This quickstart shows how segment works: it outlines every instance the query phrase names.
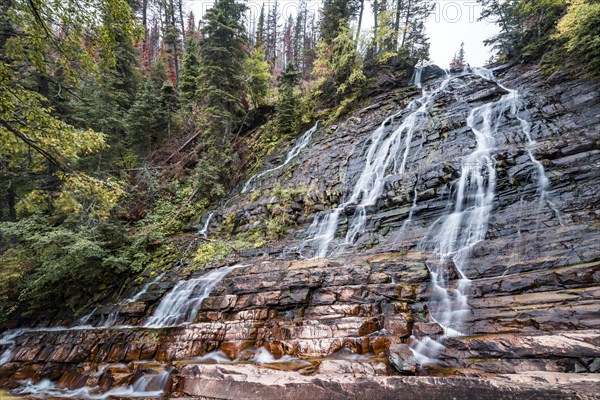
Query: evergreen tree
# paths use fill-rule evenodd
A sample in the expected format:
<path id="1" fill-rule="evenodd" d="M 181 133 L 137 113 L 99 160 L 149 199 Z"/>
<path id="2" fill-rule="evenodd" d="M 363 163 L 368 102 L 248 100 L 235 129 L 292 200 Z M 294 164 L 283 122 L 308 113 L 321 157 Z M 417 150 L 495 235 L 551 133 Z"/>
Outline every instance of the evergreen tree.
<path id="1" fill-rule="evenodd" d="M 218 143 L 225 144 L 230 139 L 234 128 L 239 122 L 244 113 L 244 107 L 242 101 L 242 94 L 245 87 L 243 73 L 244 61 L 247 55 L 244 49 L 246 43 L 245 30 L 241 20 L 246 7 L 234 0 L 217 0 L 214 6 L 205 13 L 205 23 L 202 29 L 203 38 L 200 43 L 200 51 L 201 59 L 198 71 L 198 89 L 197 93 L 207 128 L 207 134 L 214 138 L 221 137 Z"/>
<path id="2" fill-rule="evenodd" d="M 273 68 L 276 68 L 278 52 L 277 51 L 278 43 L 279 23 L 278 25 L 279 17 L 278 2 L 279 1 L 275 0 L 273 7 L 269 9 L 267 20 L 267 33 L 265 50 L 267 59 L 270 63 Z"/>
<path id="3" fill-rule="evenodd" d="M 306 1 L 302 0 L 297 14 L 294 29 L 293 48 L 294 58 L 294 62 L 301 70 L 303 67 L 303 61 L 305 37 L 306 26 L 307 8 Z"/>
<path id="4" fill-rule="evenodd" d="M 126 151 L 126 119 L 128 110 L 132 107 L 140 78 L 139 69 L 139 55 L 134 43 L 135 38 L 118 24 L 114 24 L 112 15 L 104 15 L 104 23 L 110 26 L 116 39 L 111 51 L 114 55 L 113 61 L 107 62 L 111 59 L 103 54 L 100 60 L 97 72 L 84 79 L 76 97 L 72 101 L 72 107 L 68 115 L 62 115 L 76 126 L 101 131 L 107 135 L 107 143 L 111 146 L 101 151 L 101 156 L 97 157 L 98 162 L 95 166 L 101 169 L 101 164 L 108 166 L 122 165 Z"/>
<path id="5" fill-rule="evenodd" d="M 349 23 L 357 14 L 360 8 L 360 4 L 359 0 L 324 0 L 321 14 L 320 27 L 321 39 L 330 44 L 343 28 L 343 25 Z"/>
<path id="6" fill-rule="evenodd" d="M 146 158 L 152 150 L 168 136 L 171 125 L 171 121 L 177 102 L 177 96 L 175 90 L 167 77 L 165 63 L 161 59 L 153 64 L 151 70 L 142 87 L 137 93 L 135 101 L 128 114 L 126 124 L 128 141 L 132 147 L 141 158 Z"/>
<path id="7" fill-rule="evenodd" d="M 460 69 L 466 66 L 465 54 L 464 47 L 464 42 L 461 42 L 460 48 L 458 53 L 455 53 L 453 58 L 449 66 L 452 69 Z"/>
<path id="8" fill-rule="evenodd" d="M 551 37 L 556 31 L 556 26 L 559 20 L 564 14 L 567 7 L 567 0 L 477 0 L 483 7 L 480 18 L 494 21 L 500 26 L 500 32 L 495 36 L 483 42 L 492 46 L 501 55 L 509 59 L 514 59 L 519 57 L 530 58 L 536 58 L 541 56 L 550 49 L 552 42 Z"/>
<path id="9" fill-rule="evenodd" d="M 180 32 L 177 26 L 176 8 L 174 4 L 173 0 L 162 0 L 161 7 L 164 13 L 162 28 L 163 28 L 163 40 L 166 49 L 168 70 L 172 81 L 177 85 L 179 81 L 179 56 L 181 45 L 181 34 L 184 32 Z"/>
<path id="10" fill-rule="evenodd" d="M 279 84 L 278 91 L 278 95 L 279 99 L 276 110 L 276 124 L 278 129 L 278 133 L 285 136 L 294 134 L 297 126 L 298 95 L 296 93 L 296 88 L 298 84 L 300 75 L 294 64 L 290 62 L 282 72 L 278 79 Z"/>
<path id="11" fill-rule="evenodd" d="M 466 63 L 464 47 L 464 42 L 461 42 L 460 48 L 458 54 L 458 61 L 463 65 L 467 64 Z"/>
<path id="12" fill-rule="evenodd" d="M 330 46 L 322 40 L 318 46 L 318 55 L 316 60 L 314 73 L 317 78 L 316 82 L 317 92 L 316 94 L 324 105 L 334 106 L 343 103 L 348 104 L 354 100 L 366 82 L 366 78 L 363 72 L 362 58 L 357 48 L 351 29 L 346 25 L 340 25 L 340 31 Z"/>
<path id="13" fill-rule="evenodd" d="M 557 24 L 557 32 L 553 38 L 557 41 L 557 45 L 554 51 L 555 54 L 550 61 L 554 63 L 554 68 L 564 65 L 564 54 L 567 54 L 570 61 L 575 61 L 575 68 L 587 75 L 594 77 L 600 77 L 600 32 L 600 2 L 596 2 L 581 0 L 574 0 L 569 5 L 568 11 Z"/>
<path id="14" fill-rule="evenodd" d="M 198 87 L 198 78 L 200 61 L 199 57 L 200 45 L 200 41 L 196 34 L 194 25 L 190 24 L 188 30 L 187 37 L 185 43 L 184 52 L 180 77 L 179 88 L 182 98 L 183 105 L 188 108 L 192 106 L 196 98 L 196 94 Z"/>
<path id="15" fill-rule="evenodd" d="M 264 49 L 266 37 L 265 17 L 264 10 L 264 3 L 263 3 L 259 17 L 258 22 L 258 24 L 256 30 L 256 35 L 255 46 L 258 47 L 263 47 Z"/>
<path id="16" fill-rule="evenodd" d="M 283 39 L 283 54 L 284 58 L 283 63 L 286 64 L 294 61 L 295 57 L 294 56 L 294 52 L 293 29 L 293 19 L 290 14 L 284 28 Z"/>
<path id="17" fill-rule="evenodd" d="M 402 0 L 403 2 L 399 13 L 396 14 L 398 18 L 397 26 L 401 32 L 399 44 L 401 55 L 410 61 L 408 62 L 413 65 L 419 60 L 428 59 L 429 47 L 428 39 L 426 35 L 425 22 L 434 10 L 435 5 L 426 0 Z"/>
<path id="18" fill-rule="evenodd" d="M 62 109 L 50 106 L 66 103 L 79 86 L 97 70 L 99 58 L 107 64 L 104 69 L 116 72 L 112 86 L 122 89 L 118 86 L 128 82 L 118 82 L 119 69 L 127 64 L 117 62 L 115 54 L 129 38 L 135 34 L 136 26 L 131 8 L 125 0 L 101 1 L 88 4 L 82 1 L 62 2 L 39 0 L 30 2 L 18 1 L 4 1 L 0 6 L 0 140 L 3 144 L 0 156 L 0 175 L 10 177 L 10 185 L 28 181 L 25 186 L 5 188 L 7 212 L 1 212 L 11 219 L 16 219 L 18 208 L 24 213 L 43 211 L 72 217 L 77 216 L 88 222 L 107 217 L 122 191 L 107 178 L 101 180 L 81 168 L 80 160 L 106 148 L 106 135 L 87 129 L 78 129 L 67 122 Z M 119 95 L 128 92 L 125 86 Z M 120 104 L 120 97 L 112 104 Z"/>

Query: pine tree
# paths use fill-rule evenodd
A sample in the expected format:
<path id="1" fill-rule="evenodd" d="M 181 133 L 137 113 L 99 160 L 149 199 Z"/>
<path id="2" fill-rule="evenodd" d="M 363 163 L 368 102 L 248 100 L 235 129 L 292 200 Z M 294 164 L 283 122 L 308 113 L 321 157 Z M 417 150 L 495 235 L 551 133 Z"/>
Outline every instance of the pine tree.
<path id="1" fill-rule="evenodd" d="M 147 76 L 136 96 L 135 101 L 127 116 L 126 123 L 128 143 L 141 159 L 146 158 L 154 148 L 161 143 L 169 136 L 173 117 L 178 106 L 178 94 L 168 78 L 165 62 L 162 58 L 153 63 Z"/>
<path id="2" fill-rule="evenodd" d="M 284 56 L 283 63 L 287 65 L 287 63 L 294 62 L 295 57 L 294 56 L 294 49 L 293 32 L 292 34 L 293 26 L 293 19 L 290 14 L 284 28 L 283 37 L 283 54 Z"/>
<path id="3" fill-rule="evenodd" d="M 163 29 L 163 40 L 166 47 L 168 69 L 170 73 L 172 82 L 177 85 L 179 81 L 179 56 L 181 45 L 181 33 L 177 27 L 176 9 L 173 0 L 162 0 L 161 4 L 164 14 L 164 21 L 162 25 Z"/>
<path id="4" fill-rule="evenodd" d="M 266 37 L 265 17 L 264 10 L 264 3 L 263 3 L 259 17 L 258 22 L 258 24 L 256 30 L 256 35 L 255 46 L 258 47 L 263 47 L 264 49 Z"/>
<path id="5" fill-rule="evenodd" d="M 296 88 L 298 84 L 300 75 L 294 64 L 290 62 L 282 72 L 278 79 L 279 84 L 278 91 L 278 95 L 279 99 L 276 110 L 276 124 L 278 129 L 278 133 L 285 136 L 294 134 L 297 126 L 298 95 L 296 93 Z"/>
<path id="6" fill-rule="evenodd" d="M 303 67 L 303 61 L 305 37 L 306 25 L 307 8 L 306 1 L 302 0 L 297 14 L 294 29 L 293 47 L 294 57 L 294 62 L 301 70 Z"/>
<path id="7" fill-rule="evenodd" d="M 244 87 L 243 71 L 244 61 L 247 56 L 244 48 L 247 41 L 244 27 L 241 22 L 246 7 L 234 0 L 217 0 L 216 4 L 204 14 L 205 23 L 202 29 L 203 38 L 200 44 L 200 65 L 198 69 L 198 89 L 197 93 L 207 127 L 207 133 L 214 137 L 221 137 L 220 143 L 226 143 L 231 137 L 234 128 L 239 122 L 244 113 L 242 98 Z"/>
<path id="8" fill-rule="evenodd" d="M 399 36 L 400 43 L 399 44 L 401 54 L 413 64 L 420 60 L 428 59 L 429 45 L 425 29 L 425 23 L 427 19 L 433 11 L 435 5 L 426 0 L 402 0 L 400 7 L 400 12 L 396 11 L 396 20 L 395 24 L 401 32 Z"/>
<path id="9" fill-rule="evenodd" d="M 464 42 L 461 42 L 460 48 L 458 54 L 458 61 L 463 65 L 465 65 L 466 64 L 464 46 Z"/>
<path id="10" fill-rule="evenodd" d="M 344 24 L 349 24 L 351 21 L 357 14 L 360 8 L 360 4 L 359 0 L 324 0 L 321 14 L 320 27 L 321 40 L 331 43 L 341 30 Z"/>
<path id="11" fill-rule="evenodd" d="M 319 42 L 317 51 L 318 55 L 315 61 L 315 68 L 314 73 L 317 78 L 316 82 L 317 92 L 316 94 L 324 105 L 331 106 L 336 106 L 342 103 L 348 103 L 354 100 L 362 88 L 366 80 L 363 70 L 362 59 L 360 54 L 357 49 L 352 30 L 346 25 L 340 25 L 340 31 L 330 46 L 324 41 Z"/>
<path id="12" fill-rule="evenodd" d="M 196 34 L 194 25 L 192 22 L 188 27 L 187 37 L 185 43 L 182 65 L 180 76 L 179 89 L 180 90 L 184 107 L 189 108 L 194 104 L 198 87 L 198 78 L 200 61 L 199 57 L 200 45 L 200 41 Z"/>
<path id="13" fill-rule="evenodd" d="M 277 51 L 278 43 L 279 23 L 278 25 L 279 18 L 278 1 L 276 0 L 272 8 L 270 8 L 267 19 L 267 33 L 265 50 L 267 59 L 270 63 L 273 68 L 275 68 L 277 63 L 277 58 L 278 54 Z"/>

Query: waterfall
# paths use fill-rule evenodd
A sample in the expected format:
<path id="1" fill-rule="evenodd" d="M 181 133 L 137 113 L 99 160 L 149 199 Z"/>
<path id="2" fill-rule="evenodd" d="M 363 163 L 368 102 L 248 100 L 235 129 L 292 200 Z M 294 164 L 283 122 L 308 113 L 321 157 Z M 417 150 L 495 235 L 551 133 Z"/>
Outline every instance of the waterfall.
<path id="1" fill-rule="evenodd" d="M 413 76 L 411 80 L 412 83 L 419 88 L 422 88 L 422 84 L 421 81 L 422 77 L 422 73 L 423 67 L 421 66 L 415 66 L 414 73 L 413 71 Z"/>
<path id="2" fill-rule="evenodd" d="M 509 88 L 500 83 L 489 69 L 481 68 L 472 68 L 472 72 L 483 78 L 494 82 L 504 90 L 508 92 L 507 98 L 510 103 L 511 112 L 519 121 L 521 130 L 525 136 L 527 143 L 526 150 L 530 160 L 535 165 L 537 172 L 538 188 L 540 195 L 540 205 L 546 204 L 556 217 L 561 226 L 565 226 L 561 214 L 549 197 L 550 181 L 545 172 L 544 166 L 535 156 L 533 152 L 533 148 L 536 142 L 531 135 L 531 123 L 519 115 L 519 111 L 522 105 L 521 104 L 518 90 Z"/>
<path id="3" fill-rule="evenodd" d="M 143 286 L 141 290 L 131 297 L 124 300 L 122 304 L 129 304 L 138 301 L 141 296 L 147 292 L 149 288 L 162 279 L 165 273 L 161 273 L 152 280 L 148 282 Z M 103 328 L 114 327 L 117 320 L 119 314 L 118 305 L 115 305 L 111 312 L 104 318 L 101 321 L 96 327 Z M 79 325 L 83 325 L 86 324 L 96 311 L 97 307 L 88 314 L 83 317 L 78 321 Z"/>
<path id="4" fill-rule="evenodd" d="M 354 212 L 348 223 L 348 229 L 342 246 L 353 245 L 360 235 L 364 233 L 367 217 L 367 209 L 375 205 L 382 193 L 388 176 L 404 174 L 412 140 L 415 133 L 423 128 L 429 117 L 429 110 L 434 102 L 437 95 L 445 89 L 451 78 L 448 74 L 436 89 L 431 91 L 423 90 L 421 97 L 411 101 L 405 109 L 385 119 L 377 129 L 373 131 L 369 139 L 370 145 L 365 156 L 364 166 L 359 177 L 346 201 L 336 208 L 316 216 L 312 226 L 307 232 L 308 239 L 300 247 L 316 247 L 314 257 L 319 258 L 326 257 L 338 226 L 340 214 L 346 210 L 354 208 Z M 409 113 L 403 119 L 401 123 L 394 128 L 395 123 L 404 113 Z"/>
<path id="5" fill-rule="evenodd" d="M 205 222 L 201 230 L 198 231 L 198 235 L 206 238 L 208 234 L 208 230 L 210 222 L 214 214 L 214 212 L 210 212 L 207 217 Z"/>
<path id="6" fill-rule="evenodd" d="M 257 180 L 268 174 L 272 172 L 280 169 L 286 165 L 299 154 L 301 150 L 307 146 L 310 142 L 314 133 L 318 127 L 319 121 L 317 121 L 312 127 L 303 134 L 300 138 L 296 140 L 293 147 L 287 153 L 285 161 L 281 164 L 275 167 L 259 173 L 252 176 L 245 184 L 241 192 L 241 193 L 245 193 L 256 189 Z"/>
<path id="7" fill-rule="evenodd" d="M 130 298 L 125 300 L 124 304 L 129 304 L 138 301 L 142 295 L 144 295 L 149 289 L 152 286 L 160 281 L 164 275 L 164 273 L 161 273 L 152 280 L 145 284 L 140 291 Z"/>
<path id="8" fill-rule="evenodd" d="M 184 281 L 178 282 L 175 286 L 162 300 L 153 314 L 144 325 L 145 327 L 158 328 L 183 324 L 193 322 L 203 302 L 211 293 L 214 289 L 225 277 L 228 274 L 235 269 L 247 266 L 238 264 L 213 270 L 200 277 Z"/>
<path id="9" fill-rule="evenodd" d="M 540 162 L 536 160 L 530 149 L 532 142 L 530 134 L 530 124 L 518 115 L 518 92 L 499 84 L 490 70 L 479 68 L 472 71 L 486 80 L 491 80 L 508 93 L 495 102 L 488 103 L 472 109 L 466 121 L 478 144 L 472 153 L 463 158 L 461 166 L 461 173 L 455 187 L 454 197 L 450 199 L 452 212 L 431 224 L 430 231 L 437 229 L 437 235 L 424 237 L 419 246 L 425 253 L 433 254 L 433 258 L 426 260 L 431 277 L 431 295 L 428 305 L 430 317 L 444 330 L 442 338 L 462 335 L 464 318 L 469 314 L 468 297 L 471 282 L 466 273 L 471 251 L 474 245 L 485 239 L 495 196 L 496 180 L 496 163 L 492 155 L 494 149 L 496 133 L 504 115 L 508 112 L 516 117 L 528 141 L 528 152 L 531 160 L 538 170 L 539 189 L 543 198 L 549 185 L 549 181 Z M 443 347 L 439 342 L 429 337 L 419 340 L 413 337 L 412 351 L 421 364 L 434 362 Z"/>

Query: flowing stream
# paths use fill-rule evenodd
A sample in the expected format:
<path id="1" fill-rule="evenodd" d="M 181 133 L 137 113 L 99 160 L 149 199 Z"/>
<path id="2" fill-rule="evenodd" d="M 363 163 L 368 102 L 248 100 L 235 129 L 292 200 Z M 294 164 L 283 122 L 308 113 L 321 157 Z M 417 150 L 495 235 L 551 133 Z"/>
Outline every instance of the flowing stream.
<path id="1" fill-rule="evenodd" d="M 98 387 L 91 387 L 85 386 L 78 389 L 69 389 L 60 387 L 50 380 L 43 380 L 35 384 L 30 380 L 22 381 L 20 387 L 12 391 L 13 394 L 47 398 L 70 398 L 79 399 L 102 400 L 110 398 L 155 398 L 163 396 L 165 387 L 167 385 L 171 372 L 171 368 L 165 368 L 158 371 L 152 371 L 152 373 L 144 373 L 130 385 L 123 387 L 116 387 L 104 392 Z"/>
<path id="2" fill-rule="evenodd" d="M 301 150 L 307 146 L 310 142 L 314 133 L 318 127 L 319 121 L 318 121 L 298 139 L 296 141 L 293 147 L 289 150 L 283 163 L 273 168 L 264 171 L 254 175 L 246 182 L 241 192 L 244 193 L 255 190 L 259 179 L 275 171 L 280 169 L 286 165 L 299 154 Z"/>

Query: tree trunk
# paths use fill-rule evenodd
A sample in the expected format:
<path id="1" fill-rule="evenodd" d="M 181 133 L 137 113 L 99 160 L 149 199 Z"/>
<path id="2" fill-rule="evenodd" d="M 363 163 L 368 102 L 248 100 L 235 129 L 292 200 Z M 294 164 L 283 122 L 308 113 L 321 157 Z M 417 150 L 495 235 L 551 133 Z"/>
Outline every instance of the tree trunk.
<path id="1" fill-rule="evenodd" d="M 403 5 L 403 1 L 401 0 L 397 0 L 396 7 L 395 19 L 394 24 L 394 30 L 396 34 L 395 33 L 394 44 L 393 42 L 394 49 L 398 49 L 398 35 L 400 23 L 401 12 Z"/>
<path id="2" fill-rule="evenodd" d="M 179 15 L 180 19 L 181 29 L 181 34 L 183 38 L 185 35 L 185 29 L 183 13 L 183 9 L 182 4 L 183 0 L 178 0 Z"/>
<path id="3" fill-rule="evenodd" d="M 356 38 L 357 46 L 359 41 L 361 28 L 362 22 L 363 13 L 364 9 L 364 0 L 361 0 L 360 7 L 358 23 L 357 30 Z"/>
<path id="4" fill-rule="evenodd" d="M 377 44 L 376 40 L 378 32 L 378 17 L 379 7 L 378 0 L 374 0 L 373 6 L 374 16 L 374 51 L 376 54 L 377 50 Z"/>
<path id="5" fill-rule="evenodd" d="M 405 46 L 406 37 L 407 29 L 409 22 L 411 14 L 412 0 L 408 0 L 407 3 L 406 15 L 404 27 L 403 31 L 401 44 L 400 46 L 401 48 Z"/>

